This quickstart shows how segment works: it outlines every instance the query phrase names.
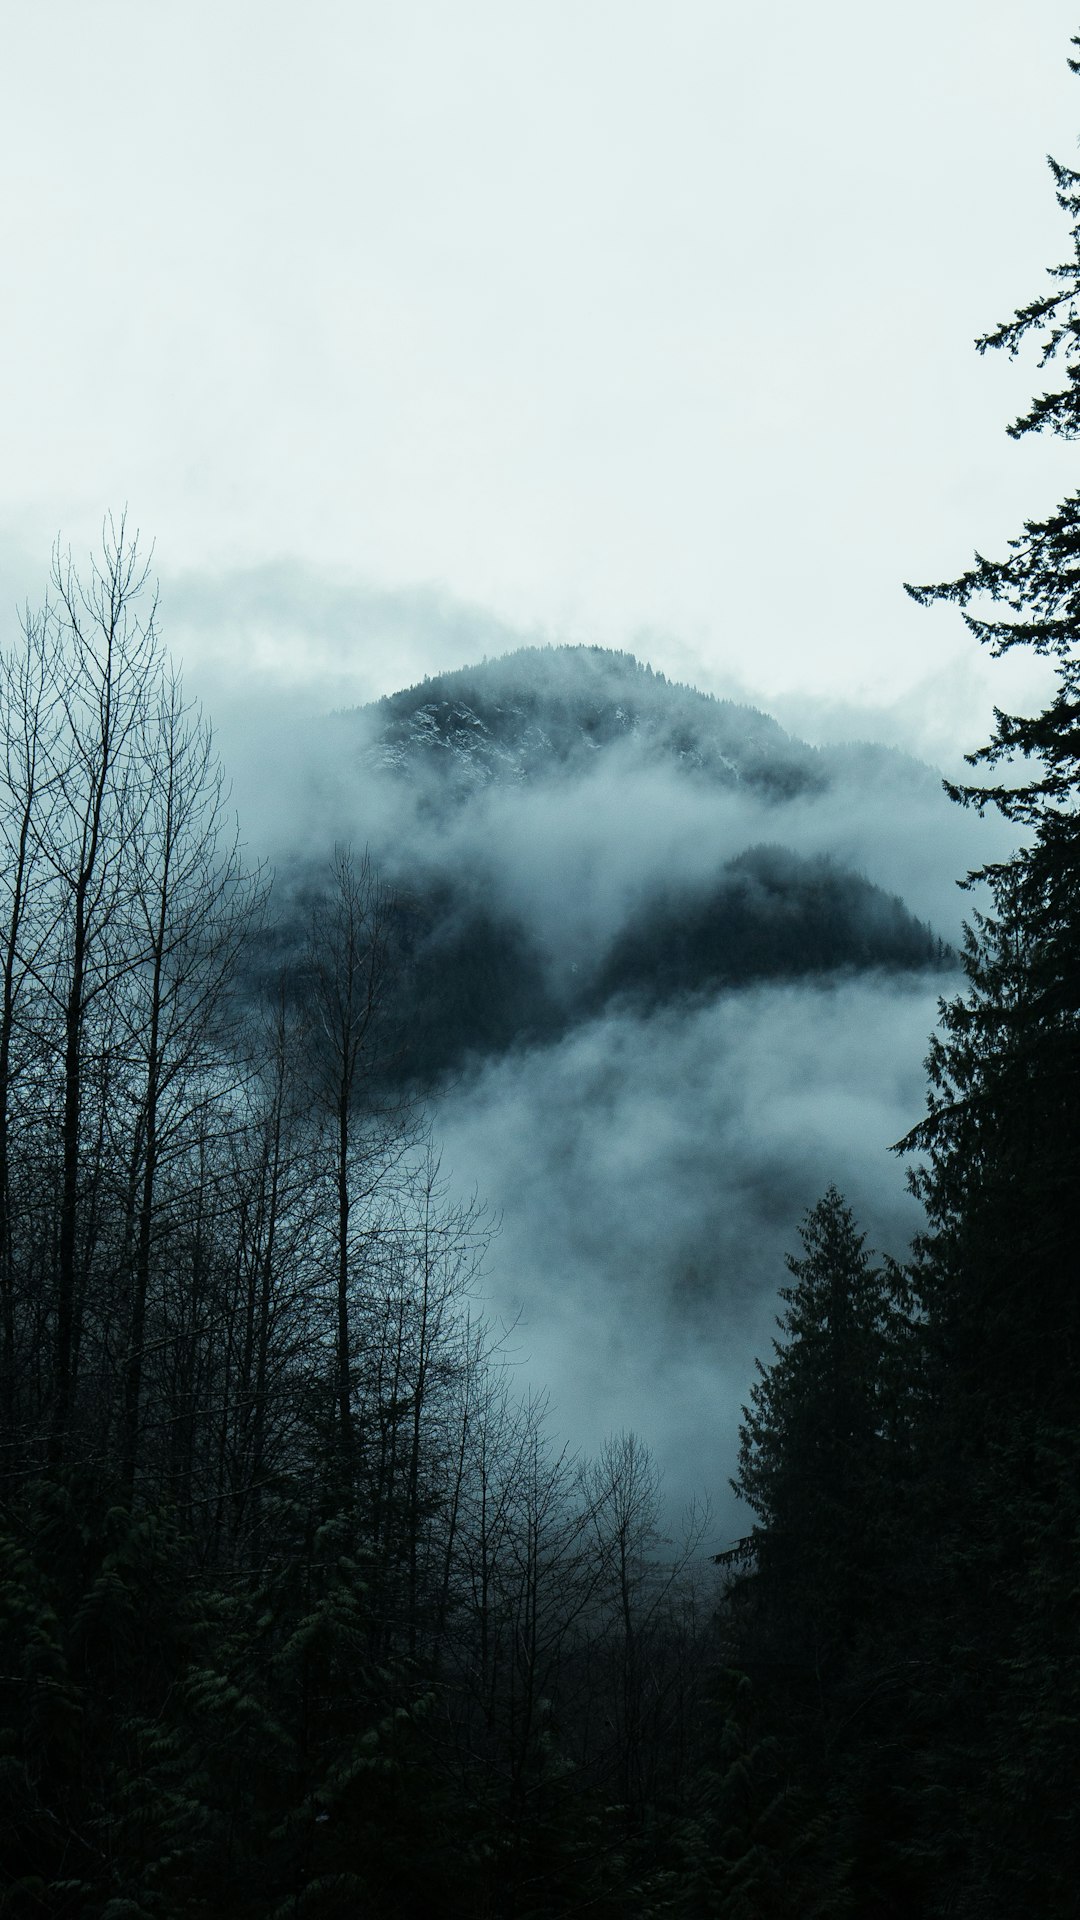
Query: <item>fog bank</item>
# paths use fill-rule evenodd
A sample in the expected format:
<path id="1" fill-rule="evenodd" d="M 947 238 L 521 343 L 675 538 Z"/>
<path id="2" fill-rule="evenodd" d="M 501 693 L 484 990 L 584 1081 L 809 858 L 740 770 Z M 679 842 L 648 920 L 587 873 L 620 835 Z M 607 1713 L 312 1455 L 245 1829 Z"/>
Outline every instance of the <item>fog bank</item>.
<path id="1" fill-rule="evenodd" d="M 588 1449 L 612 1429 L 633 1428 L 657 1451 L 672 1505 L 707 1490 L 716 1504 L 718 1532 L 727 1535 L 747 1523 L 728 1490 L 740 1414 L 759 1354 L 768 1357 L 785 1251 L 797 1249 L 797 1223 L 831 1181 L 842 1189 L 874 1246 L 902 1256 L 919 1217 L 891 1146 L 923 1111 L 922 1060 L 937 1001 L 927 985 L 879 978 L 818 987 L 758 987 L 642 1020 L 626 1012 L 591 1023 L 552 1048 L 495 1062 L 444 1094 L 435 1117 L 445 1167 L 462 1191 L 476 1185 L 503 1217 L 489 1277 L 492 1305 L 513 1333 L 522 1378 L 552 1388 L 555 1428 Z"/>

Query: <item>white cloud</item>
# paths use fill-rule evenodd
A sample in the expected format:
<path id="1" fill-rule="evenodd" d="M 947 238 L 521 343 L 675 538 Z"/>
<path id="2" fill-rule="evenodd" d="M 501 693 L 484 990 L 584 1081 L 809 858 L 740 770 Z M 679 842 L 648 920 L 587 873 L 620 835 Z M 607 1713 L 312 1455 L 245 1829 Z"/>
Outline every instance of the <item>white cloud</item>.
<path id="1" fill-rule="evenodd" d="M 902 577 L 951 573 L 1071 482 L 1066 449 L 1012 447 L 1000 429 L 1028 392 L 1031 370 L 975 360 L 970 337 L 1038 288 L 1062 238 L 1041 154 L 1072 149 L 1076 91 L 1064 65 L 1074 21 L 1064 0 L 1017 17 L 1008 0 L 913 0 L 902 16 L 840 0 L 819 7 L 561 0 L 542 6 L 319 0 L 308 8 L 190 0 L 181 29 L 168 11 L 103 0 L 92 9 L 23 9 L 5 32 L 5 198 L 0 214 L 0 294 L 6 379 L 0 525 L 44 557 L 58 527 L 77 544 L 94 537 L 103 509 L 127 501 L 173 570 L 212 570 L 295 558 L 310 569 L 347 569 L 382 591 L 426 581 L 519 627 L 612 645 L 648 626 L 693 649 L 702 675 L 748 668 L 767 701 L 793 685 L 830 697 L 895 699 L 969 644 L 903 601 Z M 329 671 L 323 637 L 297 624 L 284 641 L 314 675 Z M 408 659 L 386 658 L 379 686 L 400 684 Z"/>

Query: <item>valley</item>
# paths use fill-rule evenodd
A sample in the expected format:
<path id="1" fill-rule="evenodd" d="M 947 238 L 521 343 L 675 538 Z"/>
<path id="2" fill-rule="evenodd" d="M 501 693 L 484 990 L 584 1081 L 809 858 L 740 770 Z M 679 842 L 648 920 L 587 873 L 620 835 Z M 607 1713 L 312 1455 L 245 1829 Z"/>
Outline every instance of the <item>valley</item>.
<path id="1" fill-rule="evenodd" d="M 301 1005 L 306 928 L 335 842 L 366 846 L 390 898 L 376 1073 L 386 1098 L 407 1092 L 428 1108 L 444 1170 L 461 1199 L 477 1193 L 499 1220 L 483 1283 L 522 1387 L 550 1395 L 553 1426 L 572 1446 L 595 1450 L 610 1432 L 634 1429 L 656 1453 L 673 1516 L 692 1498 L 711 1500 L 719 1542 L 740 1524 L 726 1481 L 755 1355 L 767 1349 L 793 1223 L 835 1179 L 883 1249 L 900 1254 L 918 1221 L 900 1162 L 888 1151 L 921 1108 L 926 1037 L 956 967 L 953 875 L 933 872 L 928 848 L 955 850 L 954 816 L 931 769 L 888 748 L 806 746 L 759 711 L 673 684 L 630 656 L 593 648 L 527 648 L 429 681 L 313 726 L 292 778 L 303 785 L 303 847 L 282 836 L 268 937 L 253 966 L 253 986 L 265 994 L 283 969 Z M 893 889 L 913 885 L 919 912 Z"/>

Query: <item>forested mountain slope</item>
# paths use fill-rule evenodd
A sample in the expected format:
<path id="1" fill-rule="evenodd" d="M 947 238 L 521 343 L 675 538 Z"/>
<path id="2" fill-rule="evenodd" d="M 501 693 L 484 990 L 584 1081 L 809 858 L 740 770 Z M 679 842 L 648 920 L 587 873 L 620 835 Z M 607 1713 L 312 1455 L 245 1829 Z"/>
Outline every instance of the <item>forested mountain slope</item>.
<path id="1" fill-rule="evenodd" d="M 878 969 L 908 972 L 947 964 L 946 944 L 895 895 L 825 847 L 803 851 L 789 843 L 807 809 L 886 782 L 920 796 L 934 780 L 926 767 L 884 748 L 815 749 L 790 736 L 767 714 L 673 683 L 627 654 L 581 646 L 529 648 L 425 681 L 328 723 L 328 742 L 372 807 L 371 856 L 392 889 L 389 1014 L 395 1072 L 422 1083 L 517 1045 L 547 1043 L 617 1003 L 652 1008 L 766 980 L 821 978 Z M 302 943 L 315 885 L 306 855 L 284 872 L 263 973 L 285 964 Z"/>
<path id="2" fill-rule="evenodd" d="M 448 791 L 473 791 L 484 784 L 562 778 L 606 749 L 629 743 L 638 759 L 671 764 L 727 786 L 747 782 L 777 796 L 819 788 L 828 781 L 828 762 L 762 712 L 669 680 L 628 653 L 590 646 L 525 647 L 504 656 L 433 677 L 382 699 L 362 713 L 374 732 L 364 750 L 365 763 L 414 778 L 435 771 Z"/>

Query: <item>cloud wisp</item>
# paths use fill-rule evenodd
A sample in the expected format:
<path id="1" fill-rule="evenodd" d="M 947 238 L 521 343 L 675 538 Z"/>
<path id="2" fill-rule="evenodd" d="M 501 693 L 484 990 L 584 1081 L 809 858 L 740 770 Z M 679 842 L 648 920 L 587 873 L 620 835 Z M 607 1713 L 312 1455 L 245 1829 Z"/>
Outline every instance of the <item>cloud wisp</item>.
<path id="1" fill-rule="evenodd" d="M 490 1279 L 494 1307 L 511 1324 L 524 1376 L 552 1389 L 556 1422 L 575 1444 L 592 1448 L 607 1431 L 632 1426 L 657 1450 L 674 1504 L 704 1490 L 713 1497 L 720 1531 L 743 1524 L 727 1490 L 740 1414 L 759 1355 L 769 1355 L 777 1291 L 803 1213 L 833 1181 L 846 1193 L 876 1247 L 902 1255 L 919 1218 L 891 1145 L 922 1111 L 922 1059 L 937 1002 L 927 982 L 878 977 L 823 985 L 767 985 L 642 1018 L 625 1010 L 579 1028 L 554 1047 L 503 1058 L 446 1090 L 436 1113 L 445 1166 L 465 1191 L 478 1185 L 503 1218 Z"/>

